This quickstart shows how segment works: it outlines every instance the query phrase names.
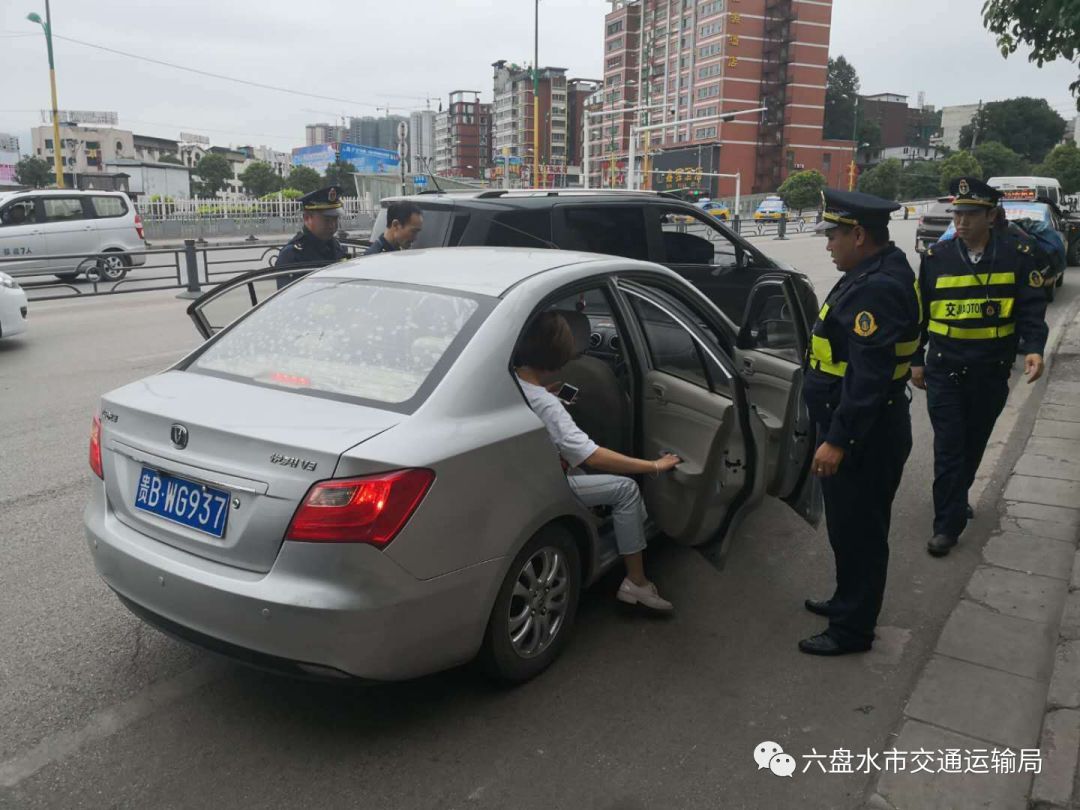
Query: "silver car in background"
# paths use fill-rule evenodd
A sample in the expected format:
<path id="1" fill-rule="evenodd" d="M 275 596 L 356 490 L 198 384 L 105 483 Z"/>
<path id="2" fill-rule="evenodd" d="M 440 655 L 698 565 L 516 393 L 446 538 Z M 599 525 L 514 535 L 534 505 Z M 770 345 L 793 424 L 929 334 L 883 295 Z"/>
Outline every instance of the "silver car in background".
<path id="1" fill-rule="evenodd" d="M 820 516 L 820 494 L 807 469 L 814 441 L 799 394 L 809 314 L 793 274 L 765 273 L 751 292 L 744 323 L 738 328 L 690 284 L 662 266 L 620 258 L 551 250 L 460 248 L 393 253 L 336 264 L 276 291 L 280 271 L 259 271 L 223 285 L 193 304 L 190 314 L 208 341 L 174 367 L 106 394 L 94 418 L 89 461 L 98 477 L 84 515 L 89 548 L 99 574 L 133 612 L 170 634 L 258 666 L 315 676 L 397 680 L 448 668 L 478 657 L 500 679 L 526 681 L 550 664 L 569 640 L 581 591 L 618 560 L 608 517 L 585 508 L 570 492 L 556 451 L 516 383 L 510 366 L 514 346 L 530 319 L 543 309 L 559 309 L 574 328 L 578 355 L 558 376 L 581 389 L 572 413 L 584 429 L 605 445 L 648 457 L 670 449 L 685 460 L 671 475 L 641 480 L 654 532 L 718 557 L 739 519 L 767 494 L 785 499 L 811 522 Z"/>

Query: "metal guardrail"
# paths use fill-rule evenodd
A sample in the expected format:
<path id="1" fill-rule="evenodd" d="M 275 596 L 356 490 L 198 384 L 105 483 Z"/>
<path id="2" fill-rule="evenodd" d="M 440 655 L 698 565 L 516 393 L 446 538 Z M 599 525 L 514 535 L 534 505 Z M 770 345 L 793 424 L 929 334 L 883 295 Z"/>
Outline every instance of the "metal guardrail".
<path id="1" fill-rule="evenodd" d="M 270 244 L 263 242 L 254 245 L 198 246 L 194 240 L 187 239 L 183 247 L 124 252 L 125 257 L 145 257 L 145 263 L 128 266 L 123 278 L 105 279 L 98 262 L 118 254 L 108 253 L 55 255 L 47 257 L 47 261 L 64 260 L 64 269 L 46 268 L 20 271 L 18 266 L 42 261 L 41 257 L 0 257 L 0 270 L 13 276 L 25 291 L 29 301 L 41 301 L 167 290 L 181 290 L 181 296 L 194 298 L 202 294 L 205 287 L 213 286 L 245 272 L 274 266 L 278 253 L 285 242 Z M 355 256 L 368 244 L 361 241 L 342 241 L 343 245 Z M 77 273 L 74 279 L 56 277 L 61 274 L 66 275 Z"/>

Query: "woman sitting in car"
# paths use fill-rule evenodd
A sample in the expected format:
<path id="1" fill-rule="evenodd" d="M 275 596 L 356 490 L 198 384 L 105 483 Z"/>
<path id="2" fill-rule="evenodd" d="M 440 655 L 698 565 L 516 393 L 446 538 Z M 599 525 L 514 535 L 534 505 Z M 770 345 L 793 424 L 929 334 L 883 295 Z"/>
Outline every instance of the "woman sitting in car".
<path id="1" fill-rule="evenodd" d="M 656 586 L 645 577 L 642 553 L 646 546 L 644 527 L 646 514 L 639 487 L 634 480 L 625 476 L 633 474 L 650 474 L 656 476 L 675 467 L 682 459 L 667 453 L 654 461 L 630 457 L 597 445 L 575 423 L 561 401 L 541 383 L 545 375 L 560 370 L 574 355 L 574 340 L 570 326 L 560 313 L 544 312 L 533 321 L 520 342 L 514 357 L 515 371 L 529 405 L 544 424 L 550 438 L 569 469 L 568 482 L 576 497 L 588 507 L 612 506 L 616 544 L 626 567 L 626 575 L 617 592 L 617 600 L 629 604 L 639 604 L 658 611 L 672 611 L 673 605 L 659 595 Z M 586 473 L 579 469 L 583 464 L 604 474 Z"/>

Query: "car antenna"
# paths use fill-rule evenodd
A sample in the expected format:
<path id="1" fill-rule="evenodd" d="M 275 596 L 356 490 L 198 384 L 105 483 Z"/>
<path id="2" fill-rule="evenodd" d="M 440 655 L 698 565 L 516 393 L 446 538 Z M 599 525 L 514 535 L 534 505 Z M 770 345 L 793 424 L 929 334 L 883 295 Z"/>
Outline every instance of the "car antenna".
<path id="1" fill-rule="evenodd" d="M 437 181 L 437 178 L 431 170 L 430 164 L 430 160 L 426 160 L 425 163 L 428 175 L 432 181 L 438 193 L 444 193 Z"/>

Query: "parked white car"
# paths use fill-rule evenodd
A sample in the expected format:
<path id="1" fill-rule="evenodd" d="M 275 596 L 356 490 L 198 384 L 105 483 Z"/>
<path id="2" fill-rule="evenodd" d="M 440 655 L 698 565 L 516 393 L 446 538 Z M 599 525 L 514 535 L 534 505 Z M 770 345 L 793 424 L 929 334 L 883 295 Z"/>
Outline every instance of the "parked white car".
<path id="1" fill-rule="evenodd" d="M 28 310 L 26 293 L 10 275 L 4 272 L 0 272 L 0 338 L 6 338 L 26 331 Z"/>
<path id="2" fill-rule="evenodd" d="M 53 274 L 64 280 L 71 280 L 81 273 L 96 273 L 106 281 L 121 280 L 132 266 L 145 264 L 145 255 L 130 252 L 146 250 L 142 221 L 130 199 L 122 192 L 51 189 L 0 193 L 0 269 L 12 276 Z M 72 255 L 77 258 L 54 258 Z"/>

